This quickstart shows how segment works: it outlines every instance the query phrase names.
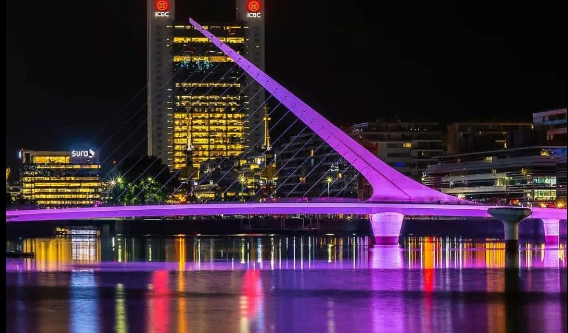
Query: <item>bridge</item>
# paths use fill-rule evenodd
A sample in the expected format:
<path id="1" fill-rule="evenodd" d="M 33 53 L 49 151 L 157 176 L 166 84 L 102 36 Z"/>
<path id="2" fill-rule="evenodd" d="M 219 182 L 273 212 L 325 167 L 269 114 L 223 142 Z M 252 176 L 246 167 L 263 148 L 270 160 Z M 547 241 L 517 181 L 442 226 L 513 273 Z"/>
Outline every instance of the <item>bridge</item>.
<path id="1" fill-rule="evenodd" d="M 301 100 L 192 19 L 190 19 L 191 25 L 207 38 L 291 112 L 345 159 L 367 179 L 373 190 L 371 198 L 364 202 L 350 202 L 336 203 L 326 202 L 306 203 L 302 202 L 292 203 L 233 203 L 170 205 L 127 206 L 34 210 L 6 211 L 6 223 L 41 221 L 89 219 L 117 219 L 137 217 L 156 217 L 210 215 L 255 215 L 314 214 L 362 214 L 369 215 L 375 238 L 382 242 L 392 242 L 398 237 L 404 216 L 442 216 L 487 218 L 492 216 L 487 212 L 492 206 L 480 205 L 453 197 L 430 188 L 403 175 L 389 166 Z M 542 218 L 547 239 L 553 240 L 559 236 L 559 221 L 566 218 L 566 209 L 553 209 L 531 208 L 531 218 Z"/>

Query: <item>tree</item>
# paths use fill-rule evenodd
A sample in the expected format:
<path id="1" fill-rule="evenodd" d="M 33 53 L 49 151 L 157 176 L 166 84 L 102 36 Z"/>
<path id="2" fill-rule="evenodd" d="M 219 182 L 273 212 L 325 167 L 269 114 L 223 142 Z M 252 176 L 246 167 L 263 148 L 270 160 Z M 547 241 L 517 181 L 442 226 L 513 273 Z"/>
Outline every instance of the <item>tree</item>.
<path id="1" fill-rule="evenodd" d="M 110 202 L 125 204 L 139 204 L 158 203 L 165 202 L 179 185 L 179 181 L 176 174 L 172 173 L 167 166 L 162 163 L 161 160 L 154 156 L 144 156 L 140 157 L 128 158 L 118 165 L 118 176 L 111 180 Z"/>

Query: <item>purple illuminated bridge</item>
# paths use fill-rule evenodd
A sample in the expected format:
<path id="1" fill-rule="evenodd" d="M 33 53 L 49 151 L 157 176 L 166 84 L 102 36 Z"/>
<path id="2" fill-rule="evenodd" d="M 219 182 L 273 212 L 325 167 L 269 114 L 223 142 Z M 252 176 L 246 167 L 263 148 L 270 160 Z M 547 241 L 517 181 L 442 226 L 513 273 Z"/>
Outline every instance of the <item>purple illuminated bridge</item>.
<path id="1" fill-rule="evenodd" d="M 485 217 L 491 217 L 486 211 L 494 206 L 477 205 L 471 202 L 463 201 L 425 186 L 407 177 L 390 167 L 274 80 L 190 18 L 190 23 L 304 123 L 341 155 L 368 180 L 373 190 L 372 196 L 367 202 L 344 203 L 255 203 L 134 206 L 79 208 L 51 210 L 6 211 L 6 223 L 17 222 L 92 219 L 116 219 L 138 217 L 162 217 L 173 216 L 270 214 L 274 215 L 291 214 L 369 214 L 376 241 L 392 243 L 397 241 L 404 215 L 424 216 Z M 566 210 L 533 208 L 531 217 L 543 220 L 547 240 L 554 241 L 559 238 L 559 221 L 566 218 Z"/>

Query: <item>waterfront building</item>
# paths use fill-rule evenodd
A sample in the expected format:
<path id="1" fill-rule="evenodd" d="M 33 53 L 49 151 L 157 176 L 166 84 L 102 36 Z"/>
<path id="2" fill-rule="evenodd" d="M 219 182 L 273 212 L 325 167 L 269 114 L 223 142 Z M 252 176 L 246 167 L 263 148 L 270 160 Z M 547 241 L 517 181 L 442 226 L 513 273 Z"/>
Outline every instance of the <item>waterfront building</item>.
<path id="1" fill-rule="evenodd" d="M 456 154 L 437 157 L 438 163 L 430 166 L 426 170 L 422 179 L 423 183 L 442 192 L 468 200 L 490 204 L 503 204 L 527 206 L 556 207 L 566 207 L 566 146 L 531 146 L 529 147 L 504 149 L 491 151 Z"/>
<path id="2" fill-rule="evenodd" d="M 529 122 L 455 122 L 447 126 L 447 153 L 449 155 L 462 153 L 488 151 L 511 148 L 508 145 L 508 139 L 511 133 L 531 131 L 535 126 Z"/>
<path id="3" fill-rule="evenodd" d="M 533 122 L 535 126 L 541 126 L 545 128 L 548 142 L 554 144 L 566 145 L 567 139 L 567 110 L 566 108 L 560 109 L 541 112 L 535 113 L 533 115 Z"/>
<path id="4" fill-rule="evenodd" d="M 392 122 L 377 122 L 356 123 L 349 131 L 352 136 L 361 143 L 373 147 L 375 154 L 384 162 L 398 171 L 405 175 L 413 178 L 419 180 L 423 172 L 428 165 L 435 163 L 435 157 L 444 154 L 444 142 L 441 126 L 436 122 L 404 122 L 400 121 Z"/>
<path id="5" fill-rule="evenodd" d="M 91 149 L 86 150 L 64 151 L 44 151 L 20 150 L 21 163 L 20 178 L 22 199 L 27 202 L 33 202 L 42 207 L 69 207 L 92 206 L 101 202 L 101 189 L 102 191 L 100 167 L 97 153 Z"/>

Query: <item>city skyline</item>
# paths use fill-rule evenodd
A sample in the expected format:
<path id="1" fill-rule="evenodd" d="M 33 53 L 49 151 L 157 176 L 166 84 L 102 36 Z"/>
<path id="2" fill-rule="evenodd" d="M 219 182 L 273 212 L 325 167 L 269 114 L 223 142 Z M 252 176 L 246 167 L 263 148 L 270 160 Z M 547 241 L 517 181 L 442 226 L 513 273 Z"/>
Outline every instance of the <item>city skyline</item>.
<path id="1" fill-rule="evenodd" d="M 66 0 L 55 2 L 7 2 L 6 69 L 6 308 L 6 331 L 49 332 L 402 332 L 558 332 L 567 326 L 567 164 L 566 3 L 510 4 L 498 2 L 490 5 L 440 1 L 409 4 L 402 2 L 223 0 L 153 0 L 95 1 L 82 8 Z"/>
<path id="2" fill-rule="evenodd" d="M 361 28 L 366 17 L 362 15 L 359 23 L 349 24 L 349 14 L 344 21 L 335 21 L 335 11 L 341 8 L 333 5 L 315 14 L 310 8 L 299 12 L 291 5 L 287 9 L 283 4 L 267 3 L 267 71 L 335 123 L 365 121 L 397 115 L 404 119 L 418 118 L 426 113 L 440 121 L 451 121 L 452 114 L 481 119 L 492 118 L 530 121 L 531 113 L 566 105 L 565 55 L 565 29 L 536 26 L 534 35 L 525 37 L 534 44 L 514 40 L 523 32 L 522 26 L 517 34 L 511 32 L 508 24 L 494 22 L 495 37 L 483 35 L 502 8 L 488 15 L 486 27 L 465 28 L 473 22 L 458 9 L 432 4 L 430 9 L 447 19 L 412 33 L 399 29 L 404 21 L 395 22 L 401 13 L 392 8 L 393 17 L 377 19 L 378 24 Z M 124 25 L 125 13 L 144 11 L 144 4 L 125 3 L 111 12 L 106 4 L 97 4 L 83 21 L 90 22 L 102 14 L 109 18 L 98 32 L 85 29 L 85 40 L 58 42 L 54 39 L 38 40 L 38 49 L 44 50 L 45 44 L 54 46 L 40 61 L 34 60 L 29 43 L 23 45 L 18 34 L 31 33 L 25 29 L 15 32 L 13 22 L 7 21 L 7 83 L 7 110 L 21 108 L 22 112 L 7 112 L 7 165 L 14 166 L 17 148 L 44 149 L 67 149 L 74 145 L 100 145 L 107 139 L 96 135 L 105 126 L 104 134 L 110 135 L 144 104 L 145 94 L 140 94 L 118 115 L 123 106 L 145 85 L 145 33 L 138 28 L 145 27 L 145 14 L 128 18 L 133 25 Z M 207 15 L 207 7 L 196 3 L 186 8 L 178 3 L 178 15 L 184 16 L 189 11 L 202 21 L 217 21 Z M 532 49 L 523 54 L 513 53 L 523 48 L 520 44 L 535 45 L 539 44 L 557 48 L 545 56 Z M 54 9 L 27 2 L 27 13 L 37 21 L 39 13 Z M 74 23 L 63 24 L 52 20 L 53 25 L 44 28 L 56 36 Z M 423 53 L 412 53 L 422 42 L 441 47 L 435 51 L 423 49 Z M 127 128 L 111 140 L 110 146 L 116 146 L 130 132 Z M 481 54 L 486 56 L 477 58 L 480 73 L 464 64 Z M 234 8 L 229 7 L 218 16 L 225 22 L 234 14 Z M 440 36 L 418 41 L 428 31 L 446 32 Z M 500 69 L 501 73 L 496 72 L 496 80 L 479 78 L 493 69 Z M 129 123 L 134 127 L 146 117 L 143 110 Z M 452 93 L 448 86 L 463 71 L 462 80 L 452 83 L 453 88 L 465 87 Z M 469 55 L 465 43 L 474 50 L 477 45 L 487 47 Z M 23 96 L 34 95 L 33 103 L 21 104 Z M 547 40 L 534 36 L 551 29 Z M 515 64 L 500 67 L 513 56 L 517 56 Z M 503 46 L 496 42 L 509 34 L 510 38 Z M 438 63 L 426 59 L 435 54 L 439 57 Z M 455 54 L 442 56 L 453 45 Z M 524 96 L 526 100 L 511 100 L 512 95 Z M 293 16 L 295 25 L 282 25 Z M 472 93 L 474 87 L 485 87 L 480 93 Z M 331 52 L 339 47 L 345 46 L 346 52 Z M 50 84 L 46 84 L 45 77 L 57 77 Z M 373 52 L 383 42 L 389 47 Z M 510 111 L 496 112 L 509 104 Z M 369 46 L 361 46 L 367 39 L 372 41 Z M 448 60 L 446 66 L 440 66 L 441 60 Z M 307 70 L 314 75 L 299 75 Z M 300 34 L 309 28 L 314 32 Z M 549 20 L 560 25 L 562 20 Z M 69 48 L 79 52 L 71 54 Z M 445 25 L 455 28 L 446 30 Z M 506 77 L 513 72 L 516 76 Z M 534 94 L 527 94 L 533 88 Z"/>

